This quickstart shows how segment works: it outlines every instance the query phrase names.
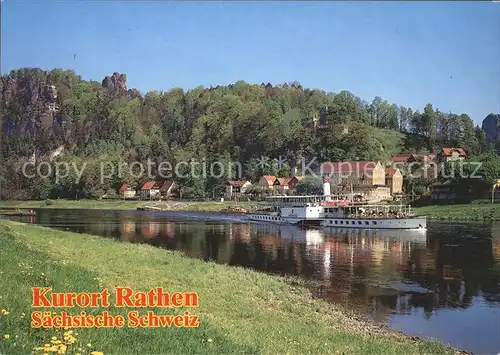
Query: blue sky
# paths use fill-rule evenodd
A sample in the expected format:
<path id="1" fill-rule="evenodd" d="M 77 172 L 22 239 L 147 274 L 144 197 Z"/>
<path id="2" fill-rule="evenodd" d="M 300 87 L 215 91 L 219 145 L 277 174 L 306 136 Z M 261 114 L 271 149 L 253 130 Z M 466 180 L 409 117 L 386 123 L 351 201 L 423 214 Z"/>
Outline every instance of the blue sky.
<path id="1" fill-rule="evenodd" d="M 304 86 L 336 92 L 347 89 L 368 102 L 378 95 L 390 102 L 422 110 L 428 102 L 445 112 L 466 113 L 478 124 L 490 112 L 500 112 L 500 3 L 480 2 L 350 2 L 189 2 L 62 1 L 2 0 L 2 32 L 1 73 L 20 67 L 39 67 L 43 69 L 58 67 L 73 69 L 85 79 L 100 80 L 115 71 L 127 74 L 129 86 L 144 92 L 152 89 L 165 90 L 175 87 L 189 88 L 232 83 L 240 79 L 252 83 L 270 82 L 274 84 L 297 80 Z"/>

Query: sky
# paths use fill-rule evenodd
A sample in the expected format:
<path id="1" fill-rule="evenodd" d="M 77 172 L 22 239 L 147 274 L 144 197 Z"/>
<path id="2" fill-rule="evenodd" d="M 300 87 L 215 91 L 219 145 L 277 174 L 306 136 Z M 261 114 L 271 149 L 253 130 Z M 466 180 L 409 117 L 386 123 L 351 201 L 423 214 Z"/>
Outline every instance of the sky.
<path id="1" fill-rule="evenodd" d="M 48 70 L 58 67 L 74 70 L 85 79 L 99 81 L 115 72 L 127 74 L 127 87 L 137 89 L 144 93 L 150 90 L 166 91 L 175 87 L 190 89 L 197 86 L 226 85 L 241 80 L 251 83 L 279 83 L 299 81 L 303 86 L 333 92 L 348 90 L 369 103 L 377 95 L 392 103 L 422 110 L 428 102 L 443 112 L 466 113 L 478 124 L 491 112 L 500 113 L 500 3 L 486 2 L 361 2 L 321 1 L 315 2 L 217 1 L 70 1 L 2 0 L 1 5 L 1 73 L 23 67 L 37 67 Z"/>

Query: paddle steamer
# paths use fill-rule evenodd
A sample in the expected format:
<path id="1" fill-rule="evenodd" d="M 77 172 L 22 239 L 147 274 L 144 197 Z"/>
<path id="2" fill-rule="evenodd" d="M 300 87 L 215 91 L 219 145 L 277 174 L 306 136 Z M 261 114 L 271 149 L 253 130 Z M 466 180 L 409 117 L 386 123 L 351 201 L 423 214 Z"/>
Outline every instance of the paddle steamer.
<path id="1" fill-rule="evenodd" d="M 283 224 L 312 225 L 337 228 L 388 229 L 426 229 L 426 217 L 413 214 L 410 206 L 396 205 L 372 205 L 355 203 L 352 197 L 330 194 L 330 182 L 328 178 L 323 179 L 323 195 L 299 196 L 286 196 L 268 197 L 273 202 L 274 208 L 271 212 L 252 213 L 247 216 L 252 221 L 266 222 Z"/>

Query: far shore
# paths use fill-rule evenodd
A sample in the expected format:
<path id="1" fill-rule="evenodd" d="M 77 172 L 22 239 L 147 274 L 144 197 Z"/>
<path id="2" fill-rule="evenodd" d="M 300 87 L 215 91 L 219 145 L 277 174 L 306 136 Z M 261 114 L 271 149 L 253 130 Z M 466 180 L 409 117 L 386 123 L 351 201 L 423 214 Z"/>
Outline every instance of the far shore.
<path id="1" fill-rule="evenodd" d="M 154 207 L 167 211 L 182 211 L 205 212 L 221 212 L 233 209 L 241 209 L 251 211 L 268 205 L 264 202 L 256 201 L 180 201 L 176 200 L 160 201 L 134 200 L 76 200 L 54 199 L 56 200 L 38 201 L 0 201 L 0 209 L 10 209 L 14 208 L 25 209 L 36 209 L 40 208 L 47 209 L 94 209 L 117 210 L 137 210 L 137 208 Z"/>
<path id="2" fill-rule="evenodd" d="M 0 201 L 0 209 L 10 209 L 14 208 L 25 209 L 94 209 L 117 210 L 137 210 L 138 208 L 151 207 L 167 211 L 217 212 L 232 211 L 254 211 L 257 209 L 269 206 L 267 202 L 255 201 L 181 201 L 177 200 L 159 201 L 133 200 L 74 200 L 54 199 L 56 200 L 38 201 Z M 483 203 L 485 204 L 467 204 L 433 205 L 422 207 L 416 207 L 412 210 L 417 214 L 427 216 L 429 220 L 474 221 L 490 222 L 495 221 L 500 221 L 500 204 Z"/>

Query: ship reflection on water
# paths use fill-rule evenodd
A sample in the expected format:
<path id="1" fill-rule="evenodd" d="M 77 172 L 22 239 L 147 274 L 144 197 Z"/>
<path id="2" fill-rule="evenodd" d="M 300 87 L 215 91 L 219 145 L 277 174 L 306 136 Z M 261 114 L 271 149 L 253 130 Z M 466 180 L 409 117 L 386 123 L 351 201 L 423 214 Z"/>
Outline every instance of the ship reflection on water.
<path id="1" fill-rule="evenodd" d="M 305 280 L 314 296 L 333 302 L 348 304 L 375 319 L 412 334 L 433 337 L 467 350 L 482 353 L 500 353 L 500 225 L 430 223 L 426 231 L 369 230 L 353 229 L 301 229 L 296 227 L 241 222 L 222 222 L 195 215 L 188 221 L 167 214 L 109 211 L 54 211 L 43 210 L 38 213 L 36 223 L 54 227 L 118 238 L 124 242 L 147 243 L 163 248 L 182 251 L 188 256 L 215 262 L 246 267 L 273 274 L 301 276 Z"/>

